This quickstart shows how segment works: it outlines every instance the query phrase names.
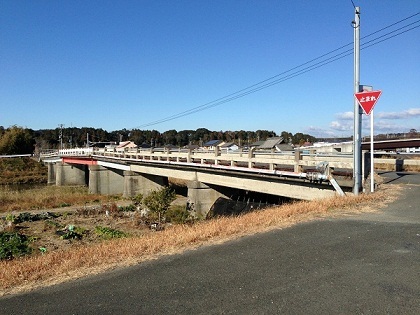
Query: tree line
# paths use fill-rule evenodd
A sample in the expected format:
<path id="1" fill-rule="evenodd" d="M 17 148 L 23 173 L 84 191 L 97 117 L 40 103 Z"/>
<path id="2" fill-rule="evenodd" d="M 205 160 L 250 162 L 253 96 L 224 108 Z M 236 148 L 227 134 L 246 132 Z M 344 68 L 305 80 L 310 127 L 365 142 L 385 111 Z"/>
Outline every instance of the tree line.
<path id="1" fill-rule="evenodd" d="M 246 146 L 257 141 L 262 141 L 271 137 L 282 136 L 285 142 L 299 145 L 307 141 L 312 142 L 316 141 L 316 138 L 308 134 L 298 133 L 293 134 L 285 131 L 278 135 L 276 132 L 267 130 L 247 131 L 243 130 L 237 131 L 211 131 L 205 128 L 200 128 L 196 130 L 186 130 L 178 131 L 174 129 L 163 132 L 155 130 L 143 130 L 135 129 L 129 130 L 125 129 L 109 132 L 101 128 L 91 128 L 87 127 L 79 128 L 75 127 L 34 130 L 17 126 L 6 128 L 0 125 L 0 154 L 30 154 L 40 150 L 51 149 L 81 147 L 86 146 L 87 143 L 110 142 L 132 141 L 138 145 L 146 145 L 154 147 L 159 147 L 167 145 L 182 147 L 189 145 L 196 145 L 201 146 L 211 140 L 221 140 L 227 142 L 233 142 L 241 146 Z"/>

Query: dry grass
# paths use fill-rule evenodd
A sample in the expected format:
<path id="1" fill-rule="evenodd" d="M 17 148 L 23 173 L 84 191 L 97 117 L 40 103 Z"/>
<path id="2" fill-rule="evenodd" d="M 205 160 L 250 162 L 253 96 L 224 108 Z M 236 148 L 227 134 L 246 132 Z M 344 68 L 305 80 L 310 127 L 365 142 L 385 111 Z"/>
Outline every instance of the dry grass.
<path id="1" fill-rule="evenodd" d="M 39 256 L 0 262 L 0 295 L 8 294 L 62 282 L 91 274 L 102 272 L 111 268 L 133 265 L 143 261 L 156 258 L 162 255 L 177 253 L 207 244 L 213 244 L 247 235 L 290 226 L 299 222 L 322 218 L 322 217 L 356 213 L 362 211 L 372 211 L 396 196 L 399 190 L 394 187 L 387 191 L 379 191 L 374 194 L 329 199 L 310 202 L 300 202 L 249 213 L 235 217 L 223 217 L 207 221 L 203 221 L 193 225 L 177 225 L 160 232 L 151 233 L 141 237 L 121 239 L 99 243 L 64 251 L 58 251 Z"/>
<path id="2" fill-rule="evenodd" d="M 386 171 L 395 171 L 395 164 L 389 163 L 375 163 L 375 170 Z"/>
<path id="3" fill-rule="evenodd" d="M 36 189 L 24 190 L 20 191 L 6 187 L 0 188 L 0 213 L 15 211 L 24 211 L 36 209 L 46 209 L 57 208 L 70 205 L 82 205 L 86 203 L 95 202 L 106 201 L 109 197 L 102 195 L 89 195 L 87 187 L 70 187 L 44 186 Z"/>
<path id="4" fill-rule="evenodd" d="M 420 172 L 420 166 L 416 165 L 404 165 L 403 167 L 404 171 L 409 172 Z"/>

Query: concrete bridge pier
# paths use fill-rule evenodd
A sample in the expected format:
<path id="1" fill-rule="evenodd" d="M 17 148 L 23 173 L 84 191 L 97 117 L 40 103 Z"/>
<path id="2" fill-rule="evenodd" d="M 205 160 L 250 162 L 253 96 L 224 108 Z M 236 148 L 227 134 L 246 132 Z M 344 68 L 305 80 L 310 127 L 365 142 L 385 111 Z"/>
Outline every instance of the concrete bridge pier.
<path id="1" fill-rule="evenodd" d="M 219 197 L 229 198 L 230 197 L 224 194 L 219 190 L 213 189 L 216 188 L 198 181 L 192 181 L 187 184 L 188 190 L 188 194 L 189 204 L 190 208 L 194 211 L 196 216 L 199 218 L 205 218 L 207 214 L 210 210 L 213 205 Z"/>
<path id="2" fill-rule="evenodd" d="M 124 175 L 122 170 L 116 169 L 109 169 L 105 167 L 98 165 L 90 165 L 89 170 L 89 193 L 94 194 L 102 194 L 106 195 L 121 194 L 124 192 Z"/>
<path id="3" fill-rule="evenodd" d="M 168 179 L 167 177 L 155 175 L 138 173 L 131 171 L 124 171 L 124 187 L 123 196 L 127 198 L 133 197 L 139 194 L 145 195 L 149 194 L 153 190 L 155 190 L 168 185 Z"/>
<path id="4" fill-rule="evenodd" d="M 47 183 L 49 185 L 56 185 L 56 163 L 47 163 L 48 172 L 48 176 Z"/>
<path id="5" fill-rule="evenodd" d="M 58 186 L 87 185 L 86 166 L 84 165 L 74 164 L 60 163 L 56 163 L 55 166 L 55 184 Z M 52 181 L 53 177 L 53 168 L 51 168 L 51 174 L 50 173 L 50 166 L 49 169 L 48 181 Z M 51 175 L 51 179 L 50 176 Z"/>

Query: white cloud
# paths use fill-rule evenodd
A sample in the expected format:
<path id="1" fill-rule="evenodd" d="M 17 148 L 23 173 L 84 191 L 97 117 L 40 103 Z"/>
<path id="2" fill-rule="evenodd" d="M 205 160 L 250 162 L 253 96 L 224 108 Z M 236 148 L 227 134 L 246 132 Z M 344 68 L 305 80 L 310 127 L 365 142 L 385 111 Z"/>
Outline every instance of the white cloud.
<path id="1" fill-rule="evenodd" d="M 353 120 L 354 116 L 354 113 L 352 112 L 344 112 L 342 113 L 338 113 L 335 115 L 338 120 Z"/>
<path id="2" fill-rule="evenodd" d="M 315 126 L 310 126 L 304 130 L 304 132 L 312 136 L 319 138 L 331 138 L 339 136 L 334 131 L 323 128 L 322 128 Z"/>
<path id="3" fill-rule="evenodd" d="M 419 121 L 420 115 L 420 108 L 413 108 L 409 109 L 403 110 L 399 112 L 375 112 L 374 121 L 374 134 L 398 133 L 409 132 L 410 129 L 420 129 Z M 335 120 L 330 122 L 328 127 L 311 126 L 307 128 L 305 132 L 316 137 L 325 137 L 348 136 L 353 135 L 353 126 L 354 112 L 342 112 L 335 114 Z M 367 135 L 370 131 L 370 117 L 362 114 L 362 133 Z"/>
<path id="4" fill-rule="evenodd" d="M 374 116 L 382 119 L 406 119 L 420 116 L 420 108 L 413 108 L 411 109 L 406 110 L 399 112 L 380 112 Z"/>
<path id="5" fill-rule="evenodd" d="M 342 121 L 332 121 L 330 124 L 330 128 L 334 130 L 341 131 L 351 131 L 353 128 L 353 123 L 348 121 L 340 122 Z"/>

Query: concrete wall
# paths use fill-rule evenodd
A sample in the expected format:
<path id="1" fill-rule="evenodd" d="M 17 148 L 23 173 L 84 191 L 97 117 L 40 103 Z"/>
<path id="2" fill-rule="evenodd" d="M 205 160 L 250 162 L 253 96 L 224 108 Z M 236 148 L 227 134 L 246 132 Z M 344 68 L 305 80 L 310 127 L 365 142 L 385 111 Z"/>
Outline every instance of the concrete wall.
<path id="1" fill-rule="evenodd" d="M 116 169 L 110 169 L 102 166 L 96 165 L 90 165 L 89 170 L 89 192 L 93 194 L 101 194 L 108 195 L 119 194 L 123 194 L 124 190 L 124 171 Z"/>
<path id="2" fill-rule="evenodd" d="M 133 197 L 140 194 L 146 195 L 152 191 L 168 185 L 168 178 L 163 176 L 159 176 L 147 174 L 142 174 L 131 171 L 124 171 L 123 176 L 124 174 L 124 189 L 123 194 L 125 198 Z"/>
<path id="3" fill-rule="evenodd" d="M 47 164 L 48 170 L 48 177 L 47 184 L 50 185 L 56 185 L 56 163 L 49 163 Z"/>
<path id="4" fill-rule="evenodd" d="M 190 181 L 187 186 L 188 186 L 188 201 L 190 209 L 194 212 L 192 213 L 199 218 L 205 218 L 207 214 L 217 199 L 221 197 L 229 198 L 229 195 L 232 189 L 221 186 L 217 187 L 213 185 L 208 185 L 198 181 Z"/>
<path id="5" fill-rule="evenodd" d="M 55 168 L 55 182 L 57 186 L 85 185 L 87 184 L 87 175 L 86 177 L 87 167 L 84 165 L 72 164 L 60 163 L 56 163 L 55 166 L 51 168 L 52 173 Z M 50 172 L 49 173 L 48 181 L 50 179 Z M 51 181 L 52 179 L 52 174 L 51 175 Z"/>

